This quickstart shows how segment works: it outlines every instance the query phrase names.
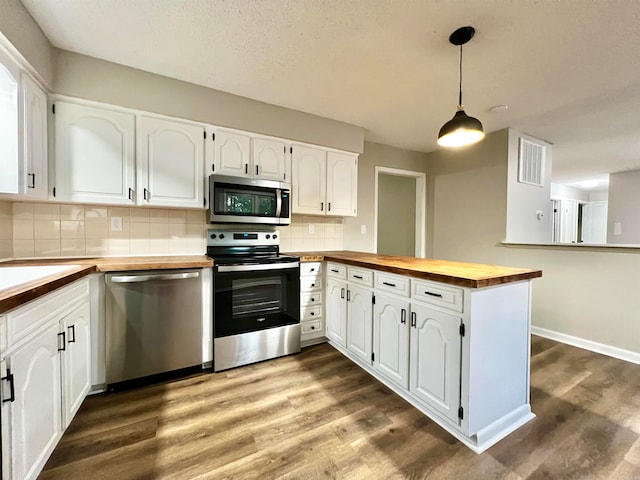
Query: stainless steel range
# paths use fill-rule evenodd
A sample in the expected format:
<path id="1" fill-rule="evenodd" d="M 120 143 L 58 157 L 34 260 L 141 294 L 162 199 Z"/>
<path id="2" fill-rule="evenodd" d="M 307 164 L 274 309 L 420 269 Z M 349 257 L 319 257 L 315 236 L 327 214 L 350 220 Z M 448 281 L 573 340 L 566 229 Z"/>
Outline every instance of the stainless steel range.
<path id="1" fill-rule="evenodd" d="M 300 352 L 299 275 L 299 258 L 280 254 L 278 232 L 264 232 L 232 230 L 208 230 L 207 254 L 214 259 L 213 276 L 214 371 L 219 371 L 280 356 Z"/>

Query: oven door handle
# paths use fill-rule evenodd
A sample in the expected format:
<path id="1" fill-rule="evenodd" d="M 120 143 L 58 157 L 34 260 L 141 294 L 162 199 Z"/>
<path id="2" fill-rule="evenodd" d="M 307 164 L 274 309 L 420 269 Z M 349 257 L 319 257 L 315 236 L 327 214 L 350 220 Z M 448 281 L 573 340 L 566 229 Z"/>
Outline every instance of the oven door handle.
<path id="1" fill-rule="evenodd" d="M 260 271 L 277 270 L 299 268 L 299 262 L 287 262 L 285 263 L 266 264 L 248 265 L 223 265 L 215 267 L 219 273 L 231 272 L 252 271 Z"/>

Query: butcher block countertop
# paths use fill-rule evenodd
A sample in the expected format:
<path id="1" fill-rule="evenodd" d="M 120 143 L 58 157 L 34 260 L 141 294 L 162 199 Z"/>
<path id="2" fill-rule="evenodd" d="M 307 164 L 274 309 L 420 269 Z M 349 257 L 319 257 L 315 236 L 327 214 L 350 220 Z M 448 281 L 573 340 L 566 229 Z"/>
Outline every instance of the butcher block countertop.
<path id="1" fill-rule="evenodd" d="M 326 251 L 324 252 L 286 252 L 291 255 L 299 256 L 302 262 L 321 261 L 333 261 L 349 265 L 377 270 L 464 287 L 479 288 L 492 286 L 541 277 L 543 271 L 520 268 L 481 264 L 419 258 L 375 254 L 350 251 Z"/>
<path id="2" fill-rule="evenodd" d="M 212 259 L 204 255 L 187 255 L 183 256 L 110 257 L 65 259 L 19 260 L 0 263 L 0 314 L 12 309 L 83 277 L 95 272 L 129 271 L 212 267 L 213 263 Z M 14 285 L 10 285 L 11 278 L 18 276 L 29 280 L 29 272 L 33 272 L 33 279 Z M 57 272 L 55 267 L 60 267 Z"/>

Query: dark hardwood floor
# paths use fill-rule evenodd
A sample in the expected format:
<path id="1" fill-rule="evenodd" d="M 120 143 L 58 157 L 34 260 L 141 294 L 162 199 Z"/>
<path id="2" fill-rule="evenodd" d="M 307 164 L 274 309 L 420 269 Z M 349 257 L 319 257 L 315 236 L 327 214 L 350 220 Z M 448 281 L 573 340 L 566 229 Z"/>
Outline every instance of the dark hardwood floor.
<path id="1" fill-rule="evenodd" d="M 532 341 L 531 402 L 536 418 L 479 456 L 475 454 L 418 411 L 326 344 L 304 349 L 303 353 L 215 374 L 203 374 L 176 381 L 125 392 L 88 397 L 39 477 L 45 479 L 320 479 L 325 478 L 348 479 L 640 479 L 640 366 L 534 336 Z"/>

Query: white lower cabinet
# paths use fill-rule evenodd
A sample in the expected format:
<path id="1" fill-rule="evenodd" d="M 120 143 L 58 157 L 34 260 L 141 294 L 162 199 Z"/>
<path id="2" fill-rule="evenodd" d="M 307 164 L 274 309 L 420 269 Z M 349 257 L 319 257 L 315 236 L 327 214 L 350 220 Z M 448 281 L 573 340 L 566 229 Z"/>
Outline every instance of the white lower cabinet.
<path id="1" fill-rule="evenodd" d="M 300 269 L 300 289 L 301 293 L 300 298 L 301 344 L 303 347 L 319 343 L 324 341 L 323 298 L 323 275 L 321 262 L 311 262 L 309 263 L 302 263 Z"/>
<path id="2" fill-rule="evenodd" d="M 362 361 L 371 365 L 372 360 L 371 356 L 372 350 L 372 290 L 364 287 L 356 286 L 349 284 L 347 290 L 347 349 Z"/>
<path id="3" fill-rule="evenodd" d="M 423 306 L 415 304 L 411 305 L 409 376 L 409 389 L 416 397 L 454 422 L 459 423 L 460 392 L 461 370 L 461 349 L 462 339 L 460 329 L 462 323 L 461 318 Z"/>
<path id="4" fill-rule="evenodd" d="M 346 296 L 347 284 L 345 281 L 332 278 L 328 278 L 326 292 L 326 337 L 330 340 L 343 347 L 346 347 L 347 323 L 347 313 Z"/>
<path id="5" fill-rule="evenodd" d="M 2 413 L 2 479 L 32 479 L 37 477 L 87 394 L 90 386 L 90 304 L 88 279 L 82 279 L 9 312 L 0 318 L 0 328 L 6 341 L 1 347 L 0 356 Z"/>
<path id="6" fill-rule="evenodd" d="M 403 388 L 409 388 L 409 325 L 408 321 L 410 304 L 408 300 L 394 298 L 387 295 L 381 295 L 376 292 L 376 302 L 374 306 L 373 328 L 374 350 L 373 368 L 391 381 Z"/>

